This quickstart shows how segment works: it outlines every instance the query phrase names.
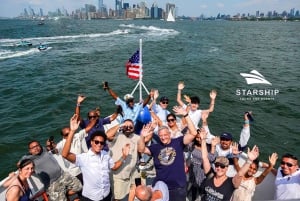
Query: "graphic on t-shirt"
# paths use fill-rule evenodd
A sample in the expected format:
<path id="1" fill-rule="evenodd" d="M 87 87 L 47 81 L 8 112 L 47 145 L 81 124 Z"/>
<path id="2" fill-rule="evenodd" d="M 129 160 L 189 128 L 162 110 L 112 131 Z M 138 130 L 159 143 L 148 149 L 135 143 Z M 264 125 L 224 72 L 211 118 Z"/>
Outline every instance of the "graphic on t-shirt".
<path id="1" fill-rule="evenodd" d="M 158 157 L 159 160 L 162 165 L 169 165 L 173 163 L 175 159 L 176 153 L 175 149 L 171 147 L 167 147 L 163 149 L 162 149 L 159 154 Z"/>
<path id="2" fill-rule="evenodd" d="M 224 196 L 222 193 L 218 192 L 214 189 L 209 186 L 207 186 L 206 188 L 205 186 L 206 195 L 206 199 L 204 200 L 211 201 L 219 201 L 223 200 Z"/>

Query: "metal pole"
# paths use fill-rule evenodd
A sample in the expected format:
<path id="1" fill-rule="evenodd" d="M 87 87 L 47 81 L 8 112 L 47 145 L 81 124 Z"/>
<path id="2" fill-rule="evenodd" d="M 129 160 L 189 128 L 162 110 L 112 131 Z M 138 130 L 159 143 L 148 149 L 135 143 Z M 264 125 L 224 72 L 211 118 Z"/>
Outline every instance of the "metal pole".
<path id="1" fill-rule="evenodd" d="M 139 72 L 140 76 L 139 77 L 139 86 L 140 96 L 140 100 L 142 100 L 142 83 L 141 85 L 142 81 L 142 77 L 143 73 L 142 75 L 143 70 L 142 59 L 142 39 L 138 40 L 140 41 L 140 45 L 139 50 L 140 48 L 139 53 L 139 66 L 140 64 Z"/>

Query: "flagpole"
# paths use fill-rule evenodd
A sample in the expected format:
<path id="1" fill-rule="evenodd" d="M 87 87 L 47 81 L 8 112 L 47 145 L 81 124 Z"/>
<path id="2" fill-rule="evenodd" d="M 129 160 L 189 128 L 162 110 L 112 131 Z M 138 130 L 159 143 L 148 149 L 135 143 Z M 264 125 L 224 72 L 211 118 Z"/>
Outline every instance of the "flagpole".
<path id="1" fill-rule="evenodd" d="M 143 100 L 142 99 L 142 91 L 143 87 L 144 89 L 148 95 L 149 93 L 149 91 L 148 90 L 142 81 L 143 73 L 142 55 L 142 39 L 140 39 L 139 50 L 139 80 L 135 87 L 134 88 L 131 93 L 132 96 L 138 87 L 139 87 L 139 101 Z"/>
<path id="2" fill-rule="evenodd" d="M 139 84 L 140 82 L 139 86 L 140 94 L 140 99 L 138 100 L 142 100 L 142 83 L 141 85 L 142 81 L 142 76 L 143 76 L 142 72 L 143 68 L 142 61 L 142 39 L 138 40 L 140 41 L 140 45 L 139 49 L 140 47 L 139 54 L 139 66 L 140 64 L 139 73 Z"/>

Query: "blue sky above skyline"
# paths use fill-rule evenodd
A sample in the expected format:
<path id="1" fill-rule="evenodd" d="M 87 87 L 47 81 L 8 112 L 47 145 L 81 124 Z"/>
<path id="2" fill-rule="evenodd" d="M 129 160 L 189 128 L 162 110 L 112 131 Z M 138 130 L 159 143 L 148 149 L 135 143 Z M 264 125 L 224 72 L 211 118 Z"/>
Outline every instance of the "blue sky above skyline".
<path id="1" fill-rule="evenodd" d="M 273 11 L 275 10 L 280 13 L 285 10 L 285 11 L 289 12 L 291 8 L 300 9 L 300 0 L 158 0 L 156 1 L 152 0 L 145 1 L 149 8 L 155 1 L 159 7 L 165 9 L 165 4 L 169 2 L 170 3 L 174 3 L 178 9 L 178 15 L 182 15 L 195 17 L 203 14 L 208 17 L 211 16 L 217 16 L 217 13 L 234 15 L 238 13 L 253 14 L 258 10 L 265 13 L 265 14 L 269 11 Z M 22 13 L 25 8 L 32 7 L 37 13 L 41 7 L 46 14 L 49 11 L 54 11 L 58 8 L 65 8 L 69 13 L 74 10 L 80 8 L 84 7 L 84 4 L 94 4 L 98 9 L 98 0 L 1 0 L 0 17 L 15 17 Z M 114 4 L 115 0 L 103 0 L 104 4 L 109 8 L 114 8 Z M 124 2 L 128 2 L 132 7 L 132 4 L 136 4 L 142 2 L 139 0 L 124 0 Z"/>

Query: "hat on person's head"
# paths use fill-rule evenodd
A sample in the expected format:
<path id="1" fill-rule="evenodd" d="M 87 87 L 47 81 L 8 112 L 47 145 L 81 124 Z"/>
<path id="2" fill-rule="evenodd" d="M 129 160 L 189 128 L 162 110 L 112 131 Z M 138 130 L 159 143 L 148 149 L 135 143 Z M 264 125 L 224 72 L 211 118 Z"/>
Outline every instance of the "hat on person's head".
<path id="1" fill-rule="evenodd" d="M 160 102 L 167 101 L 169 101 L 169 99 L 165 96 L 164 96 L 160 98 Z"/>
<path id="2" fill-rule="evenodd" d="M 215 161 L 215 163 L 219 163 L 224 165 L 227 166 L 229 165 L 229 160 L 224 156 L 218 156 Z"/>
<path id="3" fill-rule="evenodd" d="M 124 100 L 127 102 L 131 102 L 129 101 L 134 100 L 134 98 L 131 94 L 127 94 L 124 96 Z"/>
<path id="4" fill-rule="evenodd" d="M 223 139 L 221 138 L 225 139 L 230 140 L 232 141 L 233 139 L 232 135 L 229 133 L 225 132 L 221 134 L 220 138 Z"/>

